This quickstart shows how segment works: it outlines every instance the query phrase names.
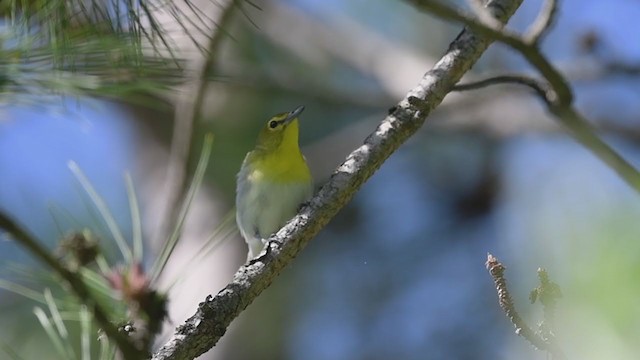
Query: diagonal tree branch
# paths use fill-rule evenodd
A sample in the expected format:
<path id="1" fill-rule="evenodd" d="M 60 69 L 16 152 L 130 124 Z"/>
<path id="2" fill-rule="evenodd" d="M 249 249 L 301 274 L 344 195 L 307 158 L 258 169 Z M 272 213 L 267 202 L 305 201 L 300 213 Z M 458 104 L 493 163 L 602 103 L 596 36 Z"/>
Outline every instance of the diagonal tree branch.
<path id="1" fill-rule="evenodd" d="M 229 324 L 268 286 L 302 249 L 336 214 L 354 195 L 392 153 L 421 127 L 430 113 L 460 79 L 474 64 L 491 43 L 490 39 L 465 30 L 456 39 L 433 69 L 426 73 L 417 86 L 409 91 L 393 110 L 380 124 L 374 133 L 365 139 L 364 144 L 351 153 L 305 208 L 282 229 L 271 238 L 266 250 L 260 257 L 240 268 L 232 281 L 214 297 L 209 297 L 200 304 L 195 314 L 176 330 L 172 338 L 154 354 L 153 360 L 192 359 L 212 348 L 224 334 Z M 501 22 L 506 22 L 521 4 L 523 0 L 491 0 L 487 10 Z M 416 100 L 422 105 L 418 108 L 413 106 Z"/>

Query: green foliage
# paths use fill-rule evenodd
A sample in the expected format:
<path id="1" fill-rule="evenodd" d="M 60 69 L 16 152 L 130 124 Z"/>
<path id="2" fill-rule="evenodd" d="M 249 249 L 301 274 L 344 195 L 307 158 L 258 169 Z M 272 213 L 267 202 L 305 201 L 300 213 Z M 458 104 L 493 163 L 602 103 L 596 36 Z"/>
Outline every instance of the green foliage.
<path id="1" fill-rule="evenodd" d="M 0 29 L 0 102 L 9 103 L 25 100 L 23 94 L 68 94 L 116 97 L 139 93 L 157 95 L 162 91 L 183 81 L 187 74 L 183 67 L 184 59 L 176 54 L 176 45 L 172 38 L 177 28 L 189 34 L 189 38 L 197 45 L 198 39 L 207 37 L 213 25 L 200 9 L 189 2 L 115 0 L 102 1 L 98 0 L 46 0 L 24 1 L 10 0 L 0 5 L 0 14 L 4 19 L 4 25 Z M 170 18 L 160 23 L 159 14 L 171 14 Z"/>

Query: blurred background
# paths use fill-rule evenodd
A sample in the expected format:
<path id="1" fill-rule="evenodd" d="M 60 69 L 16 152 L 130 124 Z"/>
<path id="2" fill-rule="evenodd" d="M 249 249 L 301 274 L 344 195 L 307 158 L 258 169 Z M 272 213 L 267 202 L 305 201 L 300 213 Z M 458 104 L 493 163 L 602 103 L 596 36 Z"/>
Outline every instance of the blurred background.
<path id="1" fill-rule="evenodd" d="M 166 50 L 136 49 L 149 58 L 142 68 L 124 68 L 125 51 L 115 46 L 108 53 L 63 42 L 47 57 L 16 41 L 16 10 L 8 5 L 0 6 L 3 50 L 0 107 L 0 209 L 14 217 L 52 250 L 64 235 L 88 228 L 100 239 L 108 259 L 117 264 L 119 256 L 109 228 L 68 165 L 74 161 L 109 207 L 126 240 L 136 231 L 124 174 L 131 174 L 139 206 L 147 269 L 160 251 L 171 201 L 171 181 L 180 183 L 181 170 L 170 144 L 182 141 L 188 150 L 185 182 L 190 181 L 207 132 L 215 136 L 207 172 L 190 208 L 180 241 L 157 284 L 169 297 L 169 320 L 157 342 L 160 346 L 208 294 L 216 294 L 245 260 L 246 246 L 227 217 L 233 211 L 236 172 L 264 122 L 274 114 L 304 105 L 300 141 L 319 187 L 338 164 L 371 133 L 386 114 L 437 60 L 461 29 L 396 0 L 338 1 L 276 0 L 245 3 L 230 12 L 229 3 L 203 0 L 174 5 L 184 17 L 161 6 L 149 8 L 156 21 L 146 25 L 162 27 L 178 61 Z M 547 114 L 537 98 L 522 87 L 502 86 L 461 94 L 450 94 L 412 139 L 400 148 L 276 281 L 231 326 L 225 337 L 202 359 L 547 359 L 518 336 L 498 306 L 493 283 L 483 264 L 489 251 L 507 266 L 506 275 L 519 310 L 533 328 L 541 319 L 541 308 L 528 302 L 529 291 L 537 286 L 536 268 L 545 267 L 564 292 L 558 307 L 556 336 L 570 359 L 634 359 L 639 351 L 640 319 L 637 303 L 640 287 L 640 197 L 588 151 L 577 144 Z M 597 126 L 605 139 L 635 165 L 640 165 L 640 2 L 633 0 L 596 1 L 560 0 L 557 20 L 542 48 L 573 84 L 578 109 Z M 0 290 L 0 350 L 9 348 L 24 359 L 42 358 L 54 348 L 33 313 L 35 302 L 13 292 Z M 47 272 L 9 238 L 0 239 L 0 278 L 43 292 L 37 273 Z M 502 45 L 492 45 L 466 79 L 504 72 L 532 73 L 522 58 Z M 203 109 L 190 124 L 188 112 L 205 58 L 199 48 L 210 42 L 199 21 L 220 32 L 204 86 Z M 542 4 L 541 0 L 525 0 L 509 26 L 521 32 L 534 20 Z M 107 38 L 110 29 L 84 33 L 80 18 L 70 38 L 76 40 L 88 35 Z M 85 51 L 74 67 L 57 59 L 72 51 Z M 215 232 L 213 250 L 200 257 L 204 244 Z M 118 1 L 105 8 L 117 13 Z M 39 37 L 31 46 L 43 46 Z"/>

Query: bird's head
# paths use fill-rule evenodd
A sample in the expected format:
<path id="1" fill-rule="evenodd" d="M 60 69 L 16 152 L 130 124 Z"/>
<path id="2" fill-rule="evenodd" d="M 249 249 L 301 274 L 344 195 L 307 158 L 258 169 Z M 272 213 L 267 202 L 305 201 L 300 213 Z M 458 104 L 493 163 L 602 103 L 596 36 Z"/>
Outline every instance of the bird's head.
<path id="1" fill-rule="evenodd" d="M 267 152 L 274 152 L 282 148 L 298 148 L 298 136 L 299 130 L 298 119 L 298 115 L 304 110 L 304 106 L 299 106 L 294 110 L 289 112 L 277 114 L 268 120 L 260 132 L 256 145 L 256 150 Z"/>

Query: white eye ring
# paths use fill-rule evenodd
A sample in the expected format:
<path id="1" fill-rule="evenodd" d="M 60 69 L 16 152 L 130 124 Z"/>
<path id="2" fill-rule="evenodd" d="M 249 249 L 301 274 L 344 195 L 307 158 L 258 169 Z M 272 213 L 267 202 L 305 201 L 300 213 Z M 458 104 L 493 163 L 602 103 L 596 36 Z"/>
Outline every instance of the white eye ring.
<path id="1" fill-rule="evenodd" d="M 274 120 L 271 120 L 268 125 L 270 127 L 268 128 L 274 129 L 278 126 L 278 122 Z"/>

